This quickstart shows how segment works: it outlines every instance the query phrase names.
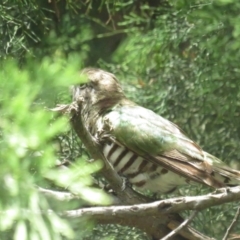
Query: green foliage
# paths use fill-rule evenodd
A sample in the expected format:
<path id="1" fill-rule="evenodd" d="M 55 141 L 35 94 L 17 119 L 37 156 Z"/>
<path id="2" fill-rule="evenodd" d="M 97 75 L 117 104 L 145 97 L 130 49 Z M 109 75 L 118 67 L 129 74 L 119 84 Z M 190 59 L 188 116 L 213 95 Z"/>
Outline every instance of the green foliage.
<path id="1" fill-rule="evenodd" d="M 240 98 L 239 94 L 240 22 L 239 16 L 240 2 L 231 0 L 196 0 L 130 1 L 73 1 L 69 0 L 65 1 L 13 1 L 7 0 L 0 4 L 0 59 L 15 57 L 21 64 L 21 70 L 11 62 L 5 63 L 0 73 L 1 142 L 0 144 L 3 166 L 0 171 L 2 180 L 1 209 L 28 208 L 31 193 L 35 194 L 36 202 L 39 202 L 41 209 L 46 209 L 49 202 L 33 189 L 34 184 L 45 184 L 44 176 L 49 177 L 60 186 L 66 181 L 69 185 L 73 180 L 72 191 L 85 186 L 78 183 L 76 176 L 66 172 L 67 180 L 49 171 L 56 158 L 55 153 L 49 144 L 56 134 L 60 137 L 65 149 L 58 157 L 63 159 L 70 156 L 74 160 L 82 155 L 86 157 L 86 151 L 69 131 L 66 123 L 54 117 L 44 108 L 69 101 L 65 89 L 73 83 L 82 80 L 77 77 L 77 70 L 86 66 L 101 67 L 116 74 L 123 84 L 128 96 L 140 104 L 155 111 L 179 125 L 188 135 L 202 146 L 205 150 L 218 157 L 236 169 L 240 169 L 239 158 L 239 114 Z M 193 224 L 200 231 L 220 239 L 232 219 L 236 209 L 234 203 L 209 209 L 198 215 Z M 2 229 L 14 228 L 17 219 L 20 224 L 18 228 L 22 233 L 32 225 L 19 213 L 10 218 L 9 223 L 1 223 Z M 207 193 L 209 188 L 182 188 L 175 195 L 190 195 Z M 101 233 L 105 237 L 106 229 L 100 228 L 96 234 Z M 38 61 L 27 60 L 26 55 L 34 56 Z M 78 179 L 88 179 L 83 172 Z M 75 174 L 78 168 L 84 168 L 76 163 Z M 122 235 L 115 234 L 117 239 L 122 239 Z M 87 176 L 92 170 L 86 170 Z M 123 233 L 117 227 L 116 232 Z M 49 223 L 48 232 L 52 231 Z M 13 208 L 15 203 L 19 208 Z M 12 187 L 5 187 L 9 183 Z M 235 231 L 240 230 L 238 225 Z M 83 64 L 79 64 L 79 58 Z M 43 218 L 51 218 L 47 215 Z"/>
<path id="2" fill-rule="evenodd" d="M 81 82 L 81 78 L 77 76 L 77 71 L 73 63 L 71 65 L 71 59 L 65 64 L 60 61 L 52 61 L 46 59 L 38 64 L 34 62 L 29 63 L 24 69 L 20 69 L 14 61 L 5 61 L 2 66 L 2 70 L 0 73 L 0 93 L 1 97 L 0 102 L 1 113 L 0 128 L 0 157 L 1 161 L 0 178 L 1 182 L 0 191 L 0 206 L 1 216 L 0 223 L 1 239 L 3 239 L 5 232 L 9 232 L 8 239 L 19 239 L 23 240 L 28 239 L 60 239 L 64 236 L 68 239 L 72 239 L 74 236 L 71 226 L 64 220 L 59 217 L 55 211 L 48 213 L 49 205 L 48 199 L 38 192 L 36 185 L 43 186 L 49 185 L 47 179 L 52 178 L 55 184 L 69 190 L 80 197 L 84 197 L 84 201 L 90 201 L 96 203 L 104 203 L 108 199 L 98 190 L 93 190 L 90 186 L 92 182 L 90 176 L 90 174 L 102 167 L 97 163 L 90 166 L 82 163 L 83 159 L 70 168 L 64 171 L 57 171 L 54 167 L 56 163 L 57 156 L 56 151 L 53 146 L 53 140 L 64 128 L 68 127 L 67 121 L 62 118 L 55 118 L 53 114 L 48 109 L 44 107 L 49 98 L 45 97 L 50 93 L 57 96 L 59 85 L 68 86 L 76 81 Z"/>

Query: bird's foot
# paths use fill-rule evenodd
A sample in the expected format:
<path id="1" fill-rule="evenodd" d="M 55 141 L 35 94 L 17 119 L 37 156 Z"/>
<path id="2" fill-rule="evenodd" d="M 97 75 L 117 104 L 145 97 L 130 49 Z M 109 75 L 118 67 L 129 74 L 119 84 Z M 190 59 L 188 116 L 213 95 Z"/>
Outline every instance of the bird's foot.
<path id="1" fill-rule="evenodd" d="M 123 192 L 126 188 L 126 186 L 130 186 L 131 188 L 132 185 L 127 178 L 123 177 L 122 176 L 122 181 L 123 179 L 121 189 Z"/>

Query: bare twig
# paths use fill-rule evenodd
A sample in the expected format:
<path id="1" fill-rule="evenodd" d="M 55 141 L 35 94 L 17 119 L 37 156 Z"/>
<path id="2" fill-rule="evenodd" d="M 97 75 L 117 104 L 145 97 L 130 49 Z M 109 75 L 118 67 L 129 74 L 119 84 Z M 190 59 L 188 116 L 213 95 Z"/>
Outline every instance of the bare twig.
<path id="1" fill-rule="evenodd" d="M 37 187 L 38 191 L 46 196 L 50 197 L 59 201 L 68 201 L 76 199 L 79 199 L 79 197 L 73 194 L 68 192 L 64 192 L 56 191 L 51 190 L 39 187 Z"/>
<path id="2" fill-rule="evenodd" d="M 232 222 L 228 228 L 223 238 L 223 240 L 227 240 L 230 233 L 234 228 L 237 222 L 240 215 L 240 208 L 239 206 Z"/>
<path id="3" fill-rule="evenodd" d="M 185 227 L 190 224 L 190 223 L 196 215 L 199 212 L 195 210 L 196 211 L 193 211 L 191 215 L 180 225 L 175 229 L 167 235 L 160 240 L 168 240 L 170 239 L 175 235 L 181 230 Z"/>

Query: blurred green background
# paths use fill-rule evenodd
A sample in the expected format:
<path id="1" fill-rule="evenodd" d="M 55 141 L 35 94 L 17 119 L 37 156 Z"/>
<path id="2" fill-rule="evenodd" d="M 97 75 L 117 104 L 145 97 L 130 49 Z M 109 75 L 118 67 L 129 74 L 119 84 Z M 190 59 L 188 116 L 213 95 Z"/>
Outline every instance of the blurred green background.
<path id="1" fill-rule="evenodd" d="M 0 239 L 143 239 L 148 239 L 145 235 L 134 229 L 117 227 L 112 225 L 95 227 L 90 223 L 63 220 L 56 215 L 26 214 L 25 211 L 43 211 L 50 207 L 57 210 L 72 209 L 85 203 L 74 202 L 63 204 L 53 203 L 35 190 L 35 185 L 56 189 L 67 189 L 75 193 L 77 188 L 82 192 L 89 192 L 84 201 L 90 201 L 94 193 L 98 203 L 107 202 L 107 198 L 91 187 L 91 178 L 89 174 L 97 170 L 100 166 L 82 166 L 82 161 L 75 160 L 89 157 L 86 150 L 68 126 L 67 119 L 58 118 L 47 109 L 59 103 L 70 103 L 69 90 L 70 85 L 81 81 L 77 73 L 81 68 L 89 66 L 102 68 L 115 74 L 121 82 L 128 97 L 141 105 L 151 109 L 177 124 L 205 150 L 221 159 L 232 167 L 240 170 L 239 138 L 240 134 L 239 112 L 240 102 L 240 14 L 240 1 L 228 0 L 191 0 L 158 0 L 129 1 L 106 0 L 5 0 L 0 2 L 0 151 L 1 171 L 0 211 L 8 214 L 0 219 Z M 221 240 L 236 211 L 238 204 L 226 204 L 200 212 L 191 224 L 205 234 Z M 75 165 L 71 168 L 69 173 L 60 174 L 53 169 L 56 159 L 73 161 Z M 177 191 L 173 196 L 205 194 L 211 190 L 205 188 L 185 187 Z M 234 232 L 240 232 L 239 223 Z M 85 231 L 87 225 L 90 231 Z"/>

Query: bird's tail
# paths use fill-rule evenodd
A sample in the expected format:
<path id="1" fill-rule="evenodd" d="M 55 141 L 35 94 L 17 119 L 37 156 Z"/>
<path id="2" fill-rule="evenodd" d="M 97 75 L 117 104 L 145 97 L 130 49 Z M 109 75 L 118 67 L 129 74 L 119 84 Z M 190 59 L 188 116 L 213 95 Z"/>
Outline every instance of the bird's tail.
<path id="1" fill-rule="evenodd" d="M 211 175 L 217 180 L 223 183 L 224 185 L 229 186 L 233 186 L 240 185 L 240 171 L 230 168 L 217 158 L 212 155 L 205 152 L 204 151 L 205 159 L 212 167 L 212 171 L 213 171 Z"/>

